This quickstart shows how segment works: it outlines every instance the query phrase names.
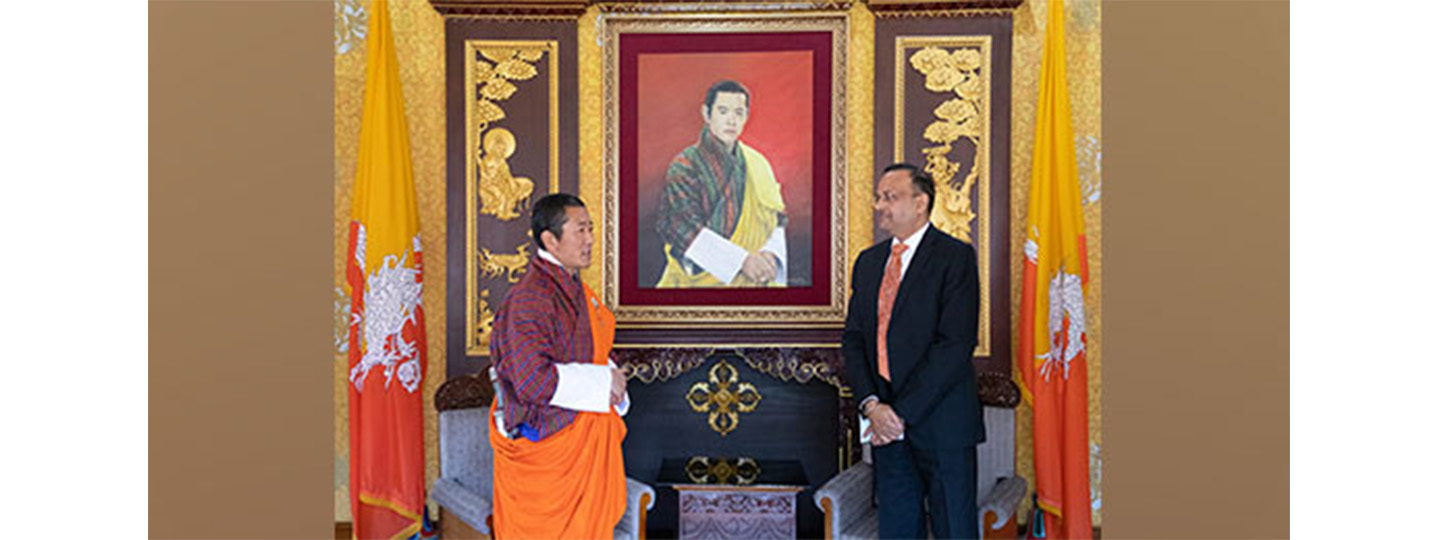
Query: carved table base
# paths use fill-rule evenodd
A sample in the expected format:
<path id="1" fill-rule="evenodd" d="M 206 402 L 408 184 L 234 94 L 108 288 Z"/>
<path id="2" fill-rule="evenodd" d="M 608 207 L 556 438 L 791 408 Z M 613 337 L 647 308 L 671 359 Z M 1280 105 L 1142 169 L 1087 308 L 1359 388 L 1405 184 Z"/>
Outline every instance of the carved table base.
<path id="1" fill-rule="evenodd" d="M 679 494 L 679 539 L 794 539 L 796 535 L 796 494 L 805 488 L 798 486 L 734 486 L 674 485 Z"/>

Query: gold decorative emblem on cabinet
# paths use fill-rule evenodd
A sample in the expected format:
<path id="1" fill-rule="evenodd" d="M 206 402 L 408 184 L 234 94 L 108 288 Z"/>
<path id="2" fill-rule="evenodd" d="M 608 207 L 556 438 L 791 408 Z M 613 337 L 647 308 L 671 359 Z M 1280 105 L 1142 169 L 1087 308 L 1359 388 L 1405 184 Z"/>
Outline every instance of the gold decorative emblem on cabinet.
<path id="1" fill-rule="evenodd" d="M 692 385 L 685 398 L 694 412 L 708 414 L 708 422 L 712 430 L 724 437 L 738 426 L 740 413 L 753 412 L 763 398 L 751 383 L 738 381 L 738 372 L 726 360 L 720 360 L 709 371 L 708 382 L 698 382 Z"/>
<path id="2" fill-rule="evenodd" d="M 749 485 L 754 483 L 760 474 L 761 470 L 754 458 L 740 457 L 733 462 L 725 458 L 712 459 L 704 456 L 697 456 L 689 459 L 686 464 L 685 469 L 687 477 L 693 482 L 699 484 L 716 484 Z"/>

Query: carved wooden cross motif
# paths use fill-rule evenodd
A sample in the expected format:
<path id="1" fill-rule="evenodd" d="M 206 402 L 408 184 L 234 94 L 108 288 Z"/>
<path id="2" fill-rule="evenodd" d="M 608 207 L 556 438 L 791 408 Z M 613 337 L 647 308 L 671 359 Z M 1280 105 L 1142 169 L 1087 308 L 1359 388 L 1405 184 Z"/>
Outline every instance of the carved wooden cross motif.
<path id="1" fill-rule="evenodd" d="M 692 385 L 686 397 L 693 411 L 699 413 L 709 413 L 708 421 L 711 428 L 723 437 L 738 426 L 740 413 L 754 411 L 763 397 L 751 383 L 742 383 L 738 381 L 738 372 L 726 360 L 721 360 L 709 370 L 709 382 L 698 382 Z"/>

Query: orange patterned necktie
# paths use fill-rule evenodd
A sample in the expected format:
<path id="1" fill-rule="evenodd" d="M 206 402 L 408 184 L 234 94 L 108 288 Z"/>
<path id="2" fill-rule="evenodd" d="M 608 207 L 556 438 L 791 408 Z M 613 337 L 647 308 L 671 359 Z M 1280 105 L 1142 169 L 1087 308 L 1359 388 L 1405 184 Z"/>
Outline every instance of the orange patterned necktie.
<path id="1" fill-rule="evenodd" d="M 895 299 L 901 279 L 901 255 L 909 247 L 903 243 L 897 243 L 892 246 L 892 254 L 887 263 L 879 294 L 878 305 L 877 346 L 878 371 L 881 377 L 889 382 L 890 376 L 888 357 L 887 335 Z"/>

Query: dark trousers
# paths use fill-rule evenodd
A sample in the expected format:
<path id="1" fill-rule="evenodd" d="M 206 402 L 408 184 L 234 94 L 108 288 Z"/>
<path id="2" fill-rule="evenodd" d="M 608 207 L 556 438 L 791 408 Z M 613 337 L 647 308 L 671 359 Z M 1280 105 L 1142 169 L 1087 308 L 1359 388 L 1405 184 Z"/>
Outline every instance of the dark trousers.
<path id="1" fill-rule="evenodd" d="M 930 531 L 935 539 L 966 538 L 979 538 L 980 526 L 978 521 L 976 452 L 974 446 L 948 450 L 932 450 L 916 448 L 906 441 L 898 441 L 890 444 L 872 448 L 873 455 L 879 520 L 879 538 L 884 539 L 926 539 L 927 535 L 925 518 L 928 498 Z"/>

